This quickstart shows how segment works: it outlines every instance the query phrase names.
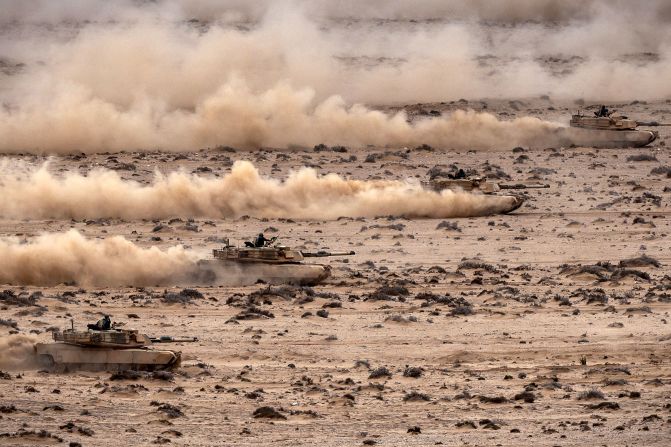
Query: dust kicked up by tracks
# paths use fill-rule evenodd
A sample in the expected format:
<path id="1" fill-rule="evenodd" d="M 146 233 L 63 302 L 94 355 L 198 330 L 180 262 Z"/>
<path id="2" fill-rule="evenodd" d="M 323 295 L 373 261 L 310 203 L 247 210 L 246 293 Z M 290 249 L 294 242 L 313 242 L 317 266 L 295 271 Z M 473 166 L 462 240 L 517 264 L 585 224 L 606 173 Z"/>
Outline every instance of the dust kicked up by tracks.
<path id="1" fill-rule="evenodd" d="M 668 445 L 669 433 L 669 312 L 671 308 L 668 128 L 651 148 L 610 150 L 531 143 L 506 130 L 522 122 L 552 128 L 597 97 L 642 120 L 669 121 L 668 5 L 664 2 L 544 1 L 466 2 L 331 2 L 161 2 L 76 3 L 4 2 L 0 43 L 0 138 L 5 166 L 45 166 L 39 173 L 17 169 L 0 179 L 0 189 L 17 194 L 0 202 L 2 247 L 0 301 L 0 445 L 57 444 L 108 445 L 111 438 L 124 445 L 315 445 L 614 445 Z M 53 331 L 98 320 L 103 313 L 147 334 L 197 336 L 200 341 L 179 346 L 183 365 L 169 374 L 49 373 L 7 358 L 7 353 L 30 354 L 32 341 L 48 342 Z M 357 252 L 355 257 L 327 259 L 332 275 L 323 285 L 311 287 L 266 285 L 176 285 L 183 269 L 225 240 L 240 244 L 261 232 L 302 251 Z M 509 215 L 441 214 L 423 199 L 449 200 L 411 187 L 438 173 L 456 174 L 460 168 L 469 174 L 512 183 L 545 183 L 551 188 L 524 191 L 525 205 Z M 379 194 L 365 201 L 350 190 L 385 185 L 416 193 L 397 197 L 394 209 Z M 418 132 L 424 122 L 448 123 L 467 117 L 435 141 Z M 255 180 L 252 195 L 233 182 L 242 166 Z M 477 135 L 483 116 L 495 126 Z M 333 200 L 333 189 L 350 191 Z"/>

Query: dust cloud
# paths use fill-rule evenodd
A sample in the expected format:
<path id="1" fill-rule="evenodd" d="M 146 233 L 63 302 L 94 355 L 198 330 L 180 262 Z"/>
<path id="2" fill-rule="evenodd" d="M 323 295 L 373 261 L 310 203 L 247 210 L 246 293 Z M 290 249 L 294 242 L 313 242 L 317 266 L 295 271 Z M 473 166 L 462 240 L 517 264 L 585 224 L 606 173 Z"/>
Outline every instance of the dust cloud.
<path id="1" fill-rule="evenodd" d="M 31 239 L 0 238 L 0 284 L 41 286 L 48 287 L 63 284 L 90 287 L 139 287 L 213 285 L 237 286 L 255 284 L 259 278 L 268 283 L 279 283 L 312 284 L 325 279 L 330 271 L 319 265 L 293 265 L 289 267 L 280 265 L 250 265 L 222 264 L 201 250 L 187 249 L 182 246 L 172 246 L 166 249 L 139 246 L 121 236 L 99 239 L 88 239 L 75 229 L 62 233 L 44 233 Z M 0 339 L 0 369 L 19 362 L 28 346 L 24 339 Z"/>
<path id="2" fill-rule="evenodd" d="M 501 121 L 489 114 L 460 113 L 408 123 L 405 115 L 387 115 L 375 110 L 376 106 L 404 103 L 456 101 L 461 98 L 526 98 L 547 95 L 552 98 L 592 98 L 602 100 L 650 99 L 671 96 L 671 26 L 671 8 L 666 1 L 650 0 L 645 6 L 623 1 L 559 1 L 547 0 L 379 2 L 227 1 L 86 2 L 33 0 L 24 2 L 3 1 L 0 27 L 0 152 L 60 153 L 152 149 L 187 151 L 207 146 L 226 145 L 244 147 L 328 144 L 405 146 L 425 143 L 446 149 L 508 147 L 551 143 L 553 124 L 530 118 Z"/>
<path id="3" fill-rule="evenodd" d="M 52 286 L 64 283 L 72 283 L 83 286 L 140 286 L 173 285 L 185 282 L 191 277 L 198 256 L 180 246 L 171 247 L 164 251 L 154 247 L 145 248 L 140 247 L 120 236 L 112 237 L 100 240 L 86 238 L 76 231 L 72 230 L 65 233 L 43 234 L 29 240 L 23 240 L 15 237 L 7 238 L 0 238 L 0 283 L 22 285 Z"/>
<path id="4" fill-rule="evenodd" d="M 157 122 L 146 119 L 157 114 L 156 109 L 121 111 L 109 104 L 74 94 L 58 98 L 47 108 L 35 113 L 16 113 L 6 117 L 0 124 L 0 152 L 62 153 L 120 151 L 130 148 L 178 151 L 224 144 L 240 148 L 301 146 L 308 147 L 318 144 L 363 146 L 367 145 L 400 147 L 427 144 L 440 148 L 463 149 L 509 149 L 516 146 L 548 147 L 560 141 L 555 131 L 558 125 L 529 116 L 508 121 L 498 120 L 493 114 L 457 111 L 448 117 L 421 121 L 410 125 L 403 112 L 392 116 L 357 105 L 348 108 L 340 97 L 331 97 L 313 109 L 314 92 L 308 89 L 297 91 L 286 85 L 281 85 L 260 95 L 253 95 L 240 80 L 223 85 L 222 89 L 197 106 L 192 114 L 180 110 L 164 113 Z"/>
<path id="5" fill-rule="evenodd" d="M 30 369 L 37 367 L 37 361 L 34 346 L 37 341 L 36 337 L 24 335 L 9 335 L 0 337 L 0 370 L 7 370 L 12 371 Z"/>
<path id="6" fill-rule="evenodd" d="M 175 171 L 166 175 L 157 172 L 149 186 L 123 179 L 114 171 L 99 169 L 91 171 L 85 176 L 75 172 L 67 172 L 58 177 L 51 173 L 47 164 L 33 171 L 7 164 L 0 170 L 5 174 L 0 182 L 0 215 L 5 218 L 30 219 L 81 219 L 118 218 L 130 220 L 183 217 L 233 218 L 245 215 L 260 218 L 286 218 L 316 220 L 328 220 L 340 217 L 372 217 L 385 215 L 441 218 L 482 216 L 509 211 L 515 199 L 509 196 L 494 196 L 445 190 L 441 192 L 427 190 L 417 183 L 401 181 L 366 181 L 346 179 L 335 174 L 319 175 L 314 169 L 306 168 L 291 172 L 285 181 L 262 177 L 252 163 L 245 161 L 234 162 L 231 172 L 220 177 L 203 177 Z M 108 243 L 92 243 L 97 253 L 130 253 L 139 265 L 143 264 L 144 251 L 135 249 L 120 238 Z M 164 270 L 169 277 L 171 271 L 168 264 L 165 269 L 141 268 L 137 271 L 140 276 L 147 274 L 149 283 L 159 279 L 150 272 Z M 84 240 L 71 235 L 62 242 L 71 243 L 70 238 L 74 238 L 74 246 L 85 252 Z M 105 261 L 98 263 L 104 269 Z"/>

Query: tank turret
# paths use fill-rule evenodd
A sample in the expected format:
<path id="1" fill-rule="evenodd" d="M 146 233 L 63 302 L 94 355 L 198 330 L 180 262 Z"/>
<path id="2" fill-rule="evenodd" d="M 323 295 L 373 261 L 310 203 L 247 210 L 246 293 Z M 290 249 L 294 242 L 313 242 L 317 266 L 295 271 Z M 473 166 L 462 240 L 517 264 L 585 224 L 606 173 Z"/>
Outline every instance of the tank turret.
<path id="1" fill-rule="evenodd" d="M 99 331 L 95 330 L 79 331 L 72 329 L 67 329 L 63 331 L 53 331 L 52 336 L 55 341 L 78 346 L 89 346 L 111 348 L 116 349 L 137 348 L 151 345 L 151 341 L 149 337 L 134 330 L 112 329 Z"/>
<path id="2" fill-rule="evenodd" d="M 480 177 L 469 177 L 471 178 L 449 179 L 433 179 L 428 182 L 428 186 L 435 191 L 439 191 L 447 189 L 452 190 L 460 190 L 468 192 L 479 192 L 485 194 L 492 194 L 499 191 L 500 189 L 497 183 L 488 182 L 486 178 Z"/>

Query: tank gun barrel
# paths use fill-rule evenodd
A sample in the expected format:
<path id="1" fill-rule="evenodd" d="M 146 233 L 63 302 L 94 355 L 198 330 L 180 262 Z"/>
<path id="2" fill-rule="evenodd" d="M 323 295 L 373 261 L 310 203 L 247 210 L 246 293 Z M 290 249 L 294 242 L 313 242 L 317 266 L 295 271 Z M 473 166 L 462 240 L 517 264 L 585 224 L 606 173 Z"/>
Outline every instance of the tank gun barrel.
<path id="1" fill-rule="evenodd" d="M 522 184 L 499 184 L 499 188 L 502 189 L 516 190 L 527 189 L 537 189 L 550 188 L 550 184 L 528 184 L 530 185 Z"/>
<path id="2" fill-rule="evenodd" d="M 355 254 L 355 252 L 354 251 L 344 252 L 335 252 L 320 251 L 316 252 L 301 252 L 304 258 L 305 257 L 320 257 L 341 256 L 350 256 Z"/>
<path id="3" fill-rule="evenodd" d="M 671 123 L 660 123 L 656 121 L 651 121 L 647 122 L 643 121 L 636 121 L 637 126 L 657 127 L 667 127 L 671 126 Z"/>
<path id="4" fill-rule="evenodd" d="M 193 342 L 197 342 L 199 338 L 195 337 L 185 337 L 181 338 L 169 336 L 162 336 L 158 337 L 150 337 L 150 341 L 153 343 L 172 343 Z"/>

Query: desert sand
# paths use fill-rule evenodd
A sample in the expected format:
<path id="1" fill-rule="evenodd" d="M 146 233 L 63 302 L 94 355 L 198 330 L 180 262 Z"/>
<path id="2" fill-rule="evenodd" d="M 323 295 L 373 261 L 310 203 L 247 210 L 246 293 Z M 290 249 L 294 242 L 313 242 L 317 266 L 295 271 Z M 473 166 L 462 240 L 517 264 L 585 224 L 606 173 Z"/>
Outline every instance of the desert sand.
<path id="1" fill-rule="evenodd" d="M 152 26 L 129 29 L 128 41 L 121 40 L 106 11 L 45 10 L 24 28 L 25 10 L 9 11 L 1 32 L 22 42 L 0 66 L 1 125 L 0 280 L 0 445 L 141 446 L 297 445 L 666 446 L 671 442 L 671 326 L 671 207 L 671 127 L 659 128 L 660 138 L 646 148 L 602 149 L 547 144 L 535 134 L 565 124 L 577 108 L 604 103 L 637 120 L 671 121 L 667 54 L 635 53 L 646 45 L 634 40 L 616 50 L 601 38 L 592 48 L 575 38 L 562 58 L 531 55 L 546 75 L 513 82 L 498 70 L 510 63 L 522 27 L 531 39 L 551 34 L 556 20 L 584 20 L 582 6 L 512 8 L 482 7 L 480 19 L 513 23 L 491 30 L 493 36 L 508 35 L 499 54 L 452 53 L 455 62 L 472 61 L 465 74 L 452 73 L 455 85 L 430 90 L 436 73 L 389 50 L 385 59 L 365 43 L 317 58 L 346 32 L 408 36 L 425 29 L 411 45 L 421 47 L 443 23 L 426 16 L 457 14 L 467 24 L 472 10 L 462 2 L 462 10 L 399 9 L 394 19 L 376 20 L 376 11 L 305 26 L 302 18 L 284 18 L 301 32 L 296 47 L 315 39 L 314 66 L 333 60 L 361 75 L 361 84 L 351 81 L 348 100 L 365 104 L 365 109 L 330 108 L 329 95 L 339 93 L 340 71 L 302 72 L 305 60 L 270 56 L 276 48 L 257 42 L 276 37 L 272 22 L 257 29 L 253 18 L 235 16 L 222 32 L 207 33 L 207 7 L 190 5 L 196 27 L 217 44 L 267 57 L 262 76 L 252 77 L 253 57 L 209 65 L 210 40 L 185 49 Z M 167 373 L 52 372 L 34 363 L 33 344 L 51 342 L 52 332 L 97 321 L 103 315 L 153 336 L 196 336 L 199 341 L 156 346 L 181 351 L 183 364 Z M 191 274 L 198 259 L 209 259 L 226 238 L 240 246 L 260 232 L 301 250 L 354 251 L 354 256 L 308 260 L 331 266 L 332 276 L 317 286 L 274 285 L 234 275 L 207 285 Z M 460 169 L 493 182 L 549 185 L 541 189 L 515 190 L 526 202 L 511 214 L 482 215 L 420 189 L 431 177 Z M 204 72 L 170 71 L 174 61 L 158 50 L 150 71 L 138 70 L 138 90 L 126 90 L 124 65 L 107 80 L 104 45 L 120 41 L 126 55 L 156 31 L 184 54 L 196 54 Z M 227 72 L 229 62 L 250 83 L 234 101 L 226 93 L 237 80 L 207 98 L 213 73 Z M 238 161 L 249 162 L 261 182 L 233 184 L 224 191 L 198 189 L 227 178 Z M 27 58 L 35 28 L 55 42 L 77 41 L 72 47 L 39 54 L 47 64 Z M 313 179 L 298 204 L 288 203 L 283 181 L 307 168 Z M 259 127 L 256 120 L 289 98 L 298 124 L 286 116 Z M 311 86 L 324 115 L 313 114 L 312 95 L 276 82 L 276 76 Z M 142 193 L 176 172 L 180 177 L 168 192 Z M 56 78 L 76 79 L 70 83 L 34 83 L 41 66 Z M 362 199 L 357 190 L 392 182 L 391 190 Z M 588 62 L 598 52 L 624 59 L 605 66 Z M 596 31 L 627 18 L 596 15 Z M 451 66 L 437 45 L 422 56 Z M 181 77 L 193 79 L 194 98 L 182 87 L 171 89 Z M 329 174 L 338 174 L 318 197 L 309 194 Z M 645 80 L 624 93 L 622 80 L 638 74 Z M 596 81 L 603 69 L 613 72 L 608 88 Z M 443 124 L 420 131 L 422 120 L 447 120 Z M 496 83 L 468 78 L 485 70 Z M 476 121 L 450 122 L 461 110 Z M 56 184 L 69 176 L 78 176 L 66 189 Z M 30 100 L 13 102 L 30 85 Z M 93 24 L 71 26 L 86 17 L 93 16 Z M 79 81 L 91 90 L 70 90 Z M 468 202 L 495 198 L 469 195 Z M 49 28 L 49 19 L 68 26 Z M 567 94 L 587 80 L 586 88 Z M 669 32 L 658 28 L 662 42 Z"/>
<path id="2" fill-rule="evenodd" d="M 320 172 L 333 172 L 357 178 L 427 176 L 428 168 L 453 164 L 482 173 L 487 164 L 496 165 L 516 182 L 533 178 L 552 187 L 523 191 L 528 201 L 514 214 L 464 219 L 346 218 L 328 221 L 244 218 L 234 219 L 193 219 L 195 229 L 185 230 L 185 222 L 100 220 L 2 221 L 2 234 L 25 237 L 74 229 L 90 239 L 121 235 L 141 246 L 168 247 L 179 244 L 204 252 L 217 246 L 212 237 L 244 241 L 259 231 L 279 236 L 284 243 L 315 250 L 356 250 L 355 257 L 328 260 L 334 274 L 325 284 L 309 288 L 254 285 L 243 287 L 195 287 L 204 297 L 170 305 L 162 299 L 166 292 L 180 292 L 181 287 L 147 287 L 5 286 L 16 295 L 42 294 L 32 306 L 3 305 L 4 319 L 16 322 L 16 328 L 2 326 L 3 333 L 33 334 L 40 341 L 50 340 L 50 330 L 95 321 L 104 313 L 153 335 L 198 336 L 199 342 L 172 347 L 183 352 L 183 365 L 165 381 L 146 377 L 112 381 L 110 373 L 13 371 L 1 381 L 4 433 L 48 430 L 52 438 L 35 438 L 34 443 L 73 441 L 88 445 L 106 445 L 111 438 L 130 446 L 171 441 L 178 445 L 262 444 L 391 445 L 407 444 L 542 445 L 665 445 L 669 437 L 668 288 L 669 241 L 668 180 L 650 171 L 671 164 L 667 153 L 657 148 L 604 150 L 568 148 L 557 150 L 441 152 L 411 150 L 401 158 L 390 151 L 374 163 L 342 162 L 340 153 L 305 151 L 226 154 L 233 159 L 251 159 L 265 176 L 279 177 L 309 161 Z M 137 163 L 140 179 L 153 175 L 143 162 L 162 170 L 209 168 L 223 174 L 231 165 L 214 160 L 222 153 L 205 150 L 178 162 L 158 162 L 164 154 L 118 154 L 119 163 Z M 251 302 L 273 315 L 237 319 Z M 278 419 L 254 418 L 255 409 L 268 405 L 278 411 Z M 76 162 L 87 167 L 106 163 L 106 155 L 95 155 Z M 49 167 L 55 171 L 73 164 L 67 157 L 55 159 Z M 619 262 L 643 256 L 653 260 L 625 268 Z M 3 437 L 0 441 L 9 445 L 28 441 L 28 437 Z M 176 406 L 178 413 L 162 411 L 154 402 Z M 348 151 L 361 160 L 369 151 Z M 630 161 L 644 154 L 655 161 Z M 373 376 L 384 367 L 389 375 Z M 407 432 L 417 426 L 422 433 Z"/>

